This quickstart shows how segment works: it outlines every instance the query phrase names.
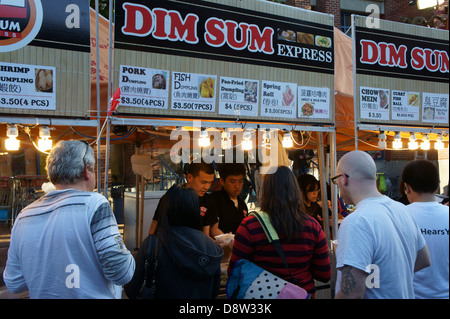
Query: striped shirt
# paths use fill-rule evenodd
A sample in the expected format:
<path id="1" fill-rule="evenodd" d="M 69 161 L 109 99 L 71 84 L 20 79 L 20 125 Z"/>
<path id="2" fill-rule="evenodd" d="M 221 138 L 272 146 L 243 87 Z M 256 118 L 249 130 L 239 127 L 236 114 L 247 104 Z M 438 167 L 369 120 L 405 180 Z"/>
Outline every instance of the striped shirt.
<path id="1" fill-rule="evenodd" d="M 303 223 L 303 231 L 301 235 L 295 237 L 289 244 L 286 239 L 280 236 L 280 240 L 282 247 L 289 269 L 287 270 L 281 258 L 276 251 L 274 246 L 270 244 L 258 220 L 253 216 L 249 216 L 243 220 L 236 233 L 233 249 L 228 271 L 230 273 L 235 263 L 240 259 L 247 259 L 262 268 L 290 282 L 290 272 L 297 282 L 297 284 L 310 293 L 314 293 L 315 288 L 313 279 L 325 282 L 329 281 L 331 276 L 331 269 L 327 242 L 322 229 L 318 223 L 312 218 L 308 216 Z"/>
<path id="2" fill-rule="evenodd" d="M 51 192 L 22 210 L 14 224 L 12 231 L 8 258 L 3 277 L 8 290 L 12 292 L 20 292 L 28 289 L 30 298 L 72 298 L 121 298 L 121 286 L 131 280 L 135 267 L 134 259 L 123 243 L 115 218 L 105 197 L 100 194 L 69 189 Z"/>

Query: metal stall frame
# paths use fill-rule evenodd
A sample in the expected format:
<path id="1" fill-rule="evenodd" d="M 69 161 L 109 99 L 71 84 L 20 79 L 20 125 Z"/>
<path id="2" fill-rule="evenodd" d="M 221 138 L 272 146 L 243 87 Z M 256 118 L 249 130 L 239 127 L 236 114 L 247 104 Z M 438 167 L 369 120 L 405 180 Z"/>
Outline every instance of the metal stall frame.
<path id="1" fill-rule="evenodd" d="M 334 126 L 315 126 L 301 125 L 293 123 L 261 123 L 238 121 L 232 122 L 226 121 L 222 122 L 210 121 L 202 119 L 202 126 L 209 127 L 231 128 L 242 129 L 244 125 L 246 129 L 274 129 L 291 131 L 292 129 L 304 131 L 317 132 L 319 141 L 318 148 L 319 170 L 322 193 L 322 198 L 327 198 L 327 182 L 331 185 L 329 182 L 329 176 L 327 176 L 327 171 L 332 177 L 336 169 L 336 148 L 335 144 L 336 138 L 336 130 Z M 154 126 L 152 127 L 173 126 L 189 126 L 188 123 L 201 120 L 189 119 L 167 119 L 133 118 L 111 117 L 109 125 Z M 332 204 L 332 220 L 333 238 L 336 238 L 337 226 L 338 222 L 337 215 L 337 190 L 332 187 L 331 190 Z M 324 222 L 324 231 L 330 248 L 331 247 L 330 228 L 328 212 L 327 206 L 323 204 L 322 211 Z M 330 170 L 327 169 L 325 150 L 325 145 L 323 139 L 323 133 L 329 133 L 330 153 L 329 162 L 330 160 Z M 136 229 L 140 229 L 143 222 L 143 210 L 141 213 L 137 208 L 136 215 Z M 143 238 L 136 237 L 138 245 Z M 108 138 L 106 143 L 110 144 Z M 138 190 L 135 195 L 138 197 Z M 136 206 L 138 209 L 138 202 Z"/>

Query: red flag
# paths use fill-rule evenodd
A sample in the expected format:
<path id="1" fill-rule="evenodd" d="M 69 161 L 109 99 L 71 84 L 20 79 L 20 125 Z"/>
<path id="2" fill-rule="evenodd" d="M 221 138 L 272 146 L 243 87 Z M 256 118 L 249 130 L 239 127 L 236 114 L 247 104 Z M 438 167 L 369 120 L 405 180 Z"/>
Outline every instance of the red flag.
<path id="1" fill-rule="evenodd" d="M 115 111 L 117 107 L 120 102 L 120 86 L 113 95 L 111 99 L 110 100 L 110 108 L 108 112 L 108 116 L 109 116 Z"/>

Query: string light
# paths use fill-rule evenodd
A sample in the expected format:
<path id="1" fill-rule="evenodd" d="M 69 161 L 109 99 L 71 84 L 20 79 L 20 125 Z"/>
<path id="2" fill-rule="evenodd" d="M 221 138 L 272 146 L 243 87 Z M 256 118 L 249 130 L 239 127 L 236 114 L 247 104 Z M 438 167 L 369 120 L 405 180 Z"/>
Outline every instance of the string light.
<path id="1" fill-rule="evenodd" d="M 395 149 L 401 149 L 403 145 L 402 142 L 400 132 L 396 132 L 392 146 Z"/>
<path id="2" fill-rule="evenodd" d="M 284 133 L 282 142 L 282 146 L 285 148 L 292 148 L 293 146 L 293 141 L 291 137 L 289 132 L 285 133 Z"/>
<path id="3" fill-rule="evenodd" d="M 410 140 L 408 144 L 408 148 L 411 150 L 415 150 L 418 149 L 419 145 L 418 147 L 418 142 L 416 141 L 416 137 L 414 133 L 410 133 L 410 137 L 409 140 Z"/>
<path id="4" fill-rule="evenodd" d="M 52 146 L 52 142 L 50 134 L 50 130 L 49 130 L 48 126 L 41 126 L 40 129 L 39 134 L 40 138 L 38 142 L 38 148 L 42 151 L 44 151 L 51 150 Z"/>
<path id="5" fill-rule="evenodd" d="M 269 129 L 268 129 L 262 133 L 262 138 L 261 147 L 265 149 L 270 149 L 271 147 L 271 143 L 270 138 L 271 138 Z"/>
<path id="6" fill-rule="evenodd" d="M 210 139 L 207 131 L 203 129 L 202 131 L 201 129 L 199 140 L 199 146 L 202 147 L 209 147 L 210 145 Z"/>
<path id="7" fill-rule="evenodd" d="M 20 146 L 20 142 L 17 138 L 19 134 L 17 125 L 10 125 L 12 126 L 8 126 L 6 135 L 9 137 L 5 141 L 5 146 L 6 150 L 11 151 L 15 151 L 19 150 Z"/>
<path id="8" fill-rule="evenodd" d="M 226 150 L 231 149 L 232 145 L 231 138 L 231 134 L 228 130 L 221 132 L 221 145 L 222 149 Z"/>
<path id="9" fill-rule="evenodd" d="M 386 135 L 385 132 L 380 132 L 379 136 L 378 137 L 379 139 L 378 144 L 378 148 L 381 149 L 386 149 L 387 147 L 386 139 Z"/>
<path id="10" fill-rule="evenodd" d="M 249 130 L 245 130 L 243 134 L 243 137 L 242 148 L 244 151 L 248 151 L 252 149 L 253 147 L 251 139 L 251 132 Z"/>
<path id="11" fill-rule="evenodd" d="M 423 134 L 422 137 L 422 142 L 420 146 L 421 149 L 424 150 L 430 150 L 430 144 L 428 134 Z"/>
<path id="12" fill-rule="evenodd" d="M 444 146 L 443 139 L 442 135 L 438 134 L 437 137 L 434 147 L 435 150 L 440 150 L 444 149 Z"/>

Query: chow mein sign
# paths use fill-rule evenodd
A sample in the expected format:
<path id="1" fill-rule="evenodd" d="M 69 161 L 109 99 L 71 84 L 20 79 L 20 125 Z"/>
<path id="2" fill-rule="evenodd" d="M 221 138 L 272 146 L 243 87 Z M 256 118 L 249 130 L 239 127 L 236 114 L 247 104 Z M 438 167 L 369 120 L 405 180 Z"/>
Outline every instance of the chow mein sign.
<path id="1" fill-rule="evenodd" d="M 445 30 L 433 29 L 395 22 L 380 20 L 380 28 L 368 28 L 366 17 L 354 16 L 353 21 L 354 31 L 353 42 L 354 58 L 355 100 L 359 118 L 358 122 L 410 124 L 430 126 L 448 126 L 449 102 L 449 33 Z"/>

